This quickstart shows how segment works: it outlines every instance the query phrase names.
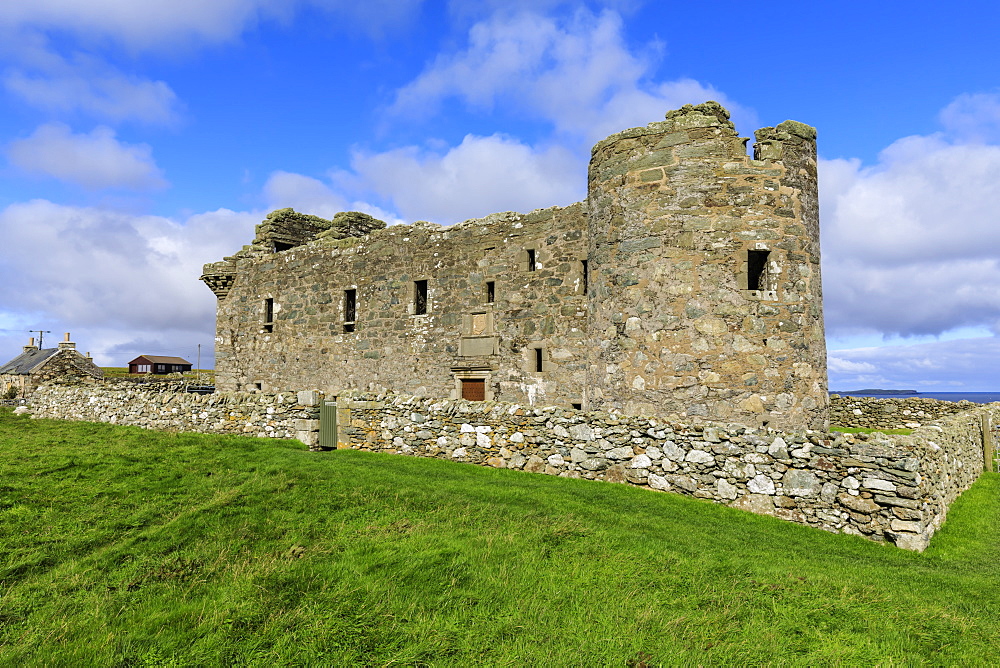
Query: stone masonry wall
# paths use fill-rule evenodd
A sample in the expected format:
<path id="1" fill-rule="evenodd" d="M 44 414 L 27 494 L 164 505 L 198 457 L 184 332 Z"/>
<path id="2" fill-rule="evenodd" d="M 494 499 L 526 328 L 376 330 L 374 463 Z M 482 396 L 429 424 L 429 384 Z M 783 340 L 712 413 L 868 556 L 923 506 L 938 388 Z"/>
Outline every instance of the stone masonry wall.
<path id="1" fill-rule="evenodd" d="M 730 425 L 695 425 L 609 413 L 381 395 L 338 399 L 350 412 L 350 434 L 342 440 L 359 449 L 432 457 L 569 477 L 628 483 L 697 497 L 835 532 L 856 534 L 909 549 L 922 550 L 943 520 L 948 506 L 984 470 L 983 415 L 992 421 L 995 408 L 973 409 L 917 431 L 913 435 L 797 433 Z"/>
<path id="2" fill-rule="evenodd" d="M 976 408 L 978 404 L 969 401 L 951 402 L 919 397 L 879 398 L 835 395 L 831 395 L 830 408 L 830 424 L 835 427 L 885 429 L 896 429 L 911 428 L 961 412 Z"/>
<path id="3" fill-rule="evenodd" d="M 314 392 L 303 393 L 303 404 L 297 393 L 289 392 L 273 394 L 241 392 L 207 394 L 202 395 L 180 391 L 181 383 L 140 383 L 106 381 L 102 385 L 50 384 L 38 388 L 29 399 L 33 417 L 102 422 L 169 431 L 185 431 L 279 438 L 297 438 L 308 445 L 316 443 L 319 415 Z"/>
<path id="4" fill-rule="evenodd" d="M 944 520 L 949 506 L 982 473 L 984 460 L 992 460 L 991 428 L 1000 406 L 985 406 L 958 413 L 917 429 L 911 436 L 779 431 L 735 425 L 685 424 L 661 419 L 494 402 L 476 402 L 369 393 L 344 393 L 338 399 L 339 447 L 425 457 L 569 477 L 624 483 L 696 497 L 834 532 L 853 534 L 921 551 Z M 299 439 L 318 450 L 318 392 L 186 394 L 161 386 L 110 384 L 104 387 L 53 384 L 40 388 L 31 399 L 33 416 L 134 425 L 149 428 Z"/>
<path id="5" fill-rule="evenodd" d="M 754 159 L 746 155 L 746 138 L 739 136 L 721 105 L 708 103 L 667 113 L 667 120 L 613 135 L 594 146 L 589 173 L 589 243 L 595 297 L 590 302 L 591 371 L 588 407 L 644 415 L 676 414 L 784 428 L 825 428 L 827 391 L 820 272 L 815 129 L 792 121 L 758 131 Z"/>
<path id="6" fill-rule="evenodd" d="M 585 349 L 584 211 L 580 205 L 521 214 L 507 213 L 448 227 L 425 223 L 376 230 L 360 238 L 323 238 L 277 253 L 239 258 L 237 277 L 218 306 L 216 383 L 222 390 L 244 390 L 257 385 L 270 392 L 313 386 L 332 393 L 341 389 L 386 390 L 445 397 L 460 396 L 462 380 L 483 380 L 487 399 L 570 405 L 583 402 L 586 368 Z M 415 281 L 426 281 L 426 313 L 417 313 Z M 345 291 L 354 290 L 355 308 L 350 323 L 346 317 Z M 265 324 L 265 300 L 272 300 L 273 321 Z"/>

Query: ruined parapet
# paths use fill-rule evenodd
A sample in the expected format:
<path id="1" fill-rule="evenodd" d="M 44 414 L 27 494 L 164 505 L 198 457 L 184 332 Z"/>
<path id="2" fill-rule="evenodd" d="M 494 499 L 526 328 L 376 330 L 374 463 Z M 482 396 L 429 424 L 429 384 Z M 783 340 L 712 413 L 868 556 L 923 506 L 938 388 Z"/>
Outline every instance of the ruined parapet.
<path id="1" fill-rule="evenodd" d="M 256 228 L 255 239 L 232 256 L 226 258 L 222 261 L 204 265 L 201 279 L 211 289 L 218 299 L 226 299 L 238 273 L 238 261 L 244 258 L 265 255 L 286 250 L 303 245 L 315 239 L 339 239 L 364 237 L 373 231 L 386 228 L 386 223 L 367 214 L 354 211 L 337 213 L 331 221 L 312 215 L 299 213 L 290 208 L 283 208 L 271 212 Z"/>
<path id="2" fill-rule="evenodd" d="M 387 228 L 385 222 L 362 212 L 350 211 L 337 213 L 330 223 L 329 229 L 319 233 L 316 237 L 322 239 L 326 238 L 339 239 L 363 237 L 376 230 Z"/>
<path id="3" fill-rule="evenodd" d="M 593 409 L 617 409 L 633 414 L 667 414 L 756 425 L 824 427 L 826 420 L 826 375 L 819 263 L 815 130 L 792 120 L 757 133 L 757 160 L 746 155 L 746 140 L 737 134 L 727 111 L 714 101 L 669 112 L 665 121 L 611 135 L 593 148 L 589 174 L 589 256 L 591 276 L 588 315 L 591 358 L 587 405 Z"/>
<path id="4" fill-rule="evenodd" d="M 256 228 L 256 236 L 251 246 L 272 252 L 280 252 L 308 242 L 315 238 L 317 234 L 330 229 L 331 221 L 312 215 L 299 213 L 290 208 L 284 208 L 270 212 L 266 217 Z"/>
<path id="5" fill-rule="evenodd" d="M 256 237 L 250 248 L 263 249 L 269 252 L 278 252 L 302 245 L 317 238 L 327 238 L 340 239 L 354 237 L 362 237 L 377 229 L 382 229 L 387 226 L 384 222 L 364 213 L 355 211 L 337 213 L 331 221 L 312 215 L 299 213 L 290 208 L 274 210 L 256 227 Z"/>

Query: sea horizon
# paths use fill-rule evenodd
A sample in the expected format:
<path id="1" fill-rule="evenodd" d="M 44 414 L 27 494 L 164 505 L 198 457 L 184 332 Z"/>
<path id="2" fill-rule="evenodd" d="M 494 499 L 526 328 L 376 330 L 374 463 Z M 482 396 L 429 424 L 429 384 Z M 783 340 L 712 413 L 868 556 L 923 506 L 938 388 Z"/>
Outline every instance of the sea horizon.
<path id="1" fill-rule="evenodd" d="M 856 391 L 830 391 L 829 395 L 881 398 L 927 398 L 953 402 L 968 401 L 981 404 L 1000 402 L 1000 390 L 989 392 L 927 392 L 898 390 L 889 392 L 881 391 L 858 390 Z"/>

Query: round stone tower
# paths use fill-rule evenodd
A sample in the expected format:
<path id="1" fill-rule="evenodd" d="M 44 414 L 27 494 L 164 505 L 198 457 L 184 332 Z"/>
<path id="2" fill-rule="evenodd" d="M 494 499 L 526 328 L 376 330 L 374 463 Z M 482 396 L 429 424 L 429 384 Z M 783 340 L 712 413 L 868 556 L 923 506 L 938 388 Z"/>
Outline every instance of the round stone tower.
<path id="1" fill-rule="evenodd" d="M 589 173 L 589 291 L 588 330 L 592 340 L 587 402 L 589 409 L 618 409 L 631 414 L 661 415 L 787 428 L 825 428 L 828 398 L 821 290 L 815 128 L 791 120 L 756 132 L 753 159 L 746 154 L 746 139 L 738 136 L 726 110 L 716 102 L 670 111 L 664 121 L 614 134 L 593 147 Z"/>

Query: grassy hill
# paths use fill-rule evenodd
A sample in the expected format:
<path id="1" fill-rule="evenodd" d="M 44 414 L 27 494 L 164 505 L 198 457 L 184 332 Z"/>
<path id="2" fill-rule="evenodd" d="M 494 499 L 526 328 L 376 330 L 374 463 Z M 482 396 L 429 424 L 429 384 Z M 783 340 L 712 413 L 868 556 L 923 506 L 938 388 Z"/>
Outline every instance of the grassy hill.
<path id="1" fill-rule="evenodd" d="M 430 460 L 347 451 L 311 454 L 298 442 L 149 432 L 133 428 L 21 418 L 0 411 L 0 665 L 132 666 L 215 665 L 727 665 L 1000 664 L 1000 599 L 994 592 L 1000 571 L 1000 475 L 987 474 L 959 500 L 929 549 L 920 555 L 685 498 L 619 485 L 579 481 Z"/>

